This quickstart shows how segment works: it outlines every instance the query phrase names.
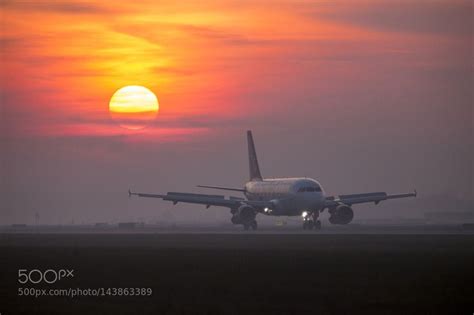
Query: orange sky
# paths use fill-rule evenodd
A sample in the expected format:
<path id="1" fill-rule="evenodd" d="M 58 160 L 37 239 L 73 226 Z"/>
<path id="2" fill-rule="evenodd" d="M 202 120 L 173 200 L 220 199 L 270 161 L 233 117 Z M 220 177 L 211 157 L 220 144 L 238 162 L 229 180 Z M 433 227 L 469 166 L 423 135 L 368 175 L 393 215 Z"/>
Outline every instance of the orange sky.
<path id="1" fill-rule="evenodd" d="M 205 133 L 212 127 L 205 122 L 212 120 L 245 119 L 249 115 L 282 115 L 291 110 L 291 105 L 276 105 L 281 90 L 294 90 L 303 93 L 316 83 L 313 74 L 319 71 L 321 75 L 317 83 L 326 91 L 340 87 L 338 78 L 357 79 L 360 75 L 360 59 L 373 59 L 374 63 L 390 60 L 391 67 L 443 67 L 446 62 L 446 52 L 440 43 L 447 42 L 458 46 L 466 39 L 456 26 L 446 34 L 439 33 L 432 21 L 420 22 L 408 21 L 409 26 L 421 24 L 421 29 L 395 28 L 397 21 L 403 26 L 403 9 L 424 10 L 420 5 L 410 9 L 410 2 L 400 2 L 384 11 L 373 1 L 358 2 L 356 7 L 352 2 L 298 1 L 276 1 L 270 7 L 267 1 L 204 1 L 174 4 L 169 1 L 7 1 L 2 3 L 2 65 L 1 80 L 5 106 L 12 107 L 16 121 L 7 126 L 9 132 L 15 135 L 63 136 L 86 135 L 114 135 L 128 133 L 109 120 L 108 101 L 117 88 L 127 85 L 144 85 L 156 93 L 160 103 L 160 113 L 154 123 L 141 133 L 144 138 L 148 136 L 157 139 L 162 136 Z M 390 10 L 396 12 L 386 20 L 373 19 L 374 15 Z M 452 10 L 462 10 L 467 4 L 454 2 L 448 6 Z M 439 15 L 444 8 L 434 7 L 429 10 Z M 201 123 L 182 124 L 186 119 Z M 268 102 L 255 101 L 259 98 L 268 98 Z M 326 104 L 320 104 L 324 113 Z M 250 100 L 248 95 L 258 95 Z"/>

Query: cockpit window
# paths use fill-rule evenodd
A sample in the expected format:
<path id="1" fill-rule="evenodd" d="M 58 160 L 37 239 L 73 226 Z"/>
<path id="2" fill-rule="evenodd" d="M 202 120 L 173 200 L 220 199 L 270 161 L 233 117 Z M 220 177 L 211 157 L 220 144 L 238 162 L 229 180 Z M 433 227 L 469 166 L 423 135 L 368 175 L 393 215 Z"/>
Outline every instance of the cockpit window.
<path id="1" fill-rule="evenodd" d="M 313 187 L 309 186 L 311 187 L 300 187 L 297 192 L 321 192 L 321 188 L 319 186 Z"/>

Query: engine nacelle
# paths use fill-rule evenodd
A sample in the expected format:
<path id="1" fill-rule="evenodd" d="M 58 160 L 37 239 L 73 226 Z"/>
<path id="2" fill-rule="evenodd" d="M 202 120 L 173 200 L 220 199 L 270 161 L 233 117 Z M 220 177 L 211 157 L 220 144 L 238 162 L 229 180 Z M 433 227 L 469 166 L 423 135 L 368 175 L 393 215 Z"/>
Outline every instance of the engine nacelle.
<path id="1" fill-rule="evenodd" d="M 231 219 L 232 224 L 243 224 L 254 220 L 256 215 L 256 212 L 254 208 L 250 206 L 246 205 L 241 205 L 234 214 Z"/>
<path id="2" fill-rule="evenodd" d="M 331 212 L 331 216 L 329 218 L 329 222 L 332 224 L 338 224 L 343 225 L 347 224 L 351 222 L 354 216 L 354 215 L 353 211 L 351 207 L 346 205 L 339 205 L 339 206 L 335 208 L 333 212 Z"/>

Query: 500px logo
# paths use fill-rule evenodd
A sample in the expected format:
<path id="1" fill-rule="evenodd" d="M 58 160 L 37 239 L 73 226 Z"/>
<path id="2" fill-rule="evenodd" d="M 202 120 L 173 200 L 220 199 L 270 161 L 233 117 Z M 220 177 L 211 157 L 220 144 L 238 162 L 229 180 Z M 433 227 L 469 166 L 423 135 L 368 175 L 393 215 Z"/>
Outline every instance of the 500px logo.
<path id="1" fill-rule="evenodd" d="M 67 278 L 74 278 L 74 269 L 58 269 L 60 270 L 48 269 L 43 271 L 36 269 L 29 270 L 25 269 L 18 269 L 18 282 L 21 284 L 29 283 L 36 284 L 43 282 L 50 284 L 52 284 L 62 279 Z"/>

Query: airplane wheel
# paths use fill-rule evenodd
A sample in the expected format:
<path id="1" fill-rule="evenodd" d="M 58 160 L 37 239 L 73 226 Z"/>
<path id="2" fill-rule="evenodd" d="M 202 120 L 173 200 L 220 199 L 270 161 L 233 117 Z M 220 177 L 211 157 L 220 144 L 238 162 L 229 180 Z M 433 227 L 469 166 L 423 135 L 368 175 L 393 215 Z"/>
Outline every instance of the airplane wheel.
<path id="1" fill-rule="evenodd" d="M 304 221 L 303 224 L 303 229 L 306 230 L 308 226 L 307 225 L 307 221 Z"/>
<path id="2" fill-rule="evenodd" d="M 257 222 L 255 219 L 250 225 L 253 230 L 257 230 L 258 226 Z"/>
<path id="3" fill-rule="evenodd" d="M 310 231 L 311 230 L 314 228 L 314 221 L 310 220 L 307 222 L 307 227 Z"/>
<path id="4" fill-rule="evenodd" d="M 322 221 L 318 220 L 314 223 L 314 228 L 317 230 L 321 230 L 321 222 Z"/>

